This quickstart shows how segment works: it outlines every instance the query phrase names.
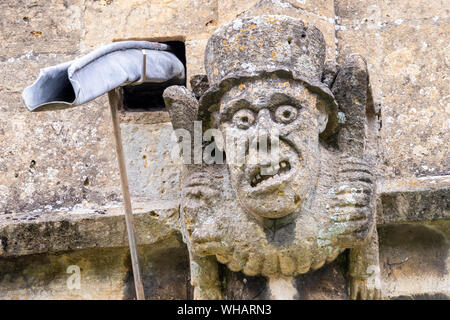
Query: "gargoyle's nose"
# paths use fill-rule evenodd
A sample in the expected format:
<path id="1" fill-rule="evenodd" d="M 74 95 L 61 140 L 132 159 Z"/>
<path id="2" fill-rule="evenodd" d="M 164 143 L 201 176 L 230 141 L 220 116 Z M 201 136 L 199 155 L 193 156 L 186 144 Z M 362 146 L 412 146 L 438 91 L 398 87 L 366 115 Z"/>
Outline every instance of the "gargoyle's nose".
<path id="1" fill-rule="evenodd" d="M 258 113 L 256 122 L 255 131 L 253 131 L 253 135 L 247 149 L 247 154 L 249 154 L 250 162 L 259 166 L 267 167 L 274 163 L 278 163 L 278 154 L 274 154 L 278 151 L 279 138 L 274 126 L 273 125 L 270 112 L 268 109 L 261 109 Z"/>
<path id="2" fill-rule="evenodd" d="M 272 146 L 275 141 L 279 139 L 279 133 L 278 129 L 274 125 L 269 109 L 261 109 L 258 113 L 257 118 L 257 122 L 256 126 L 258 138 L 258 150 L 261 146 L 263 147 L 267 146 L 267 150 L 270 151 Z"/>
<path id="3" fill-rule="evenodd" d="M 262 130 L 270 132 L 271 129 L 273 128 L 272 123 L 271 115 L 269 110 L 264 108 L 259 111 L 257 117 L 257 128 L 260 130 Z"/>

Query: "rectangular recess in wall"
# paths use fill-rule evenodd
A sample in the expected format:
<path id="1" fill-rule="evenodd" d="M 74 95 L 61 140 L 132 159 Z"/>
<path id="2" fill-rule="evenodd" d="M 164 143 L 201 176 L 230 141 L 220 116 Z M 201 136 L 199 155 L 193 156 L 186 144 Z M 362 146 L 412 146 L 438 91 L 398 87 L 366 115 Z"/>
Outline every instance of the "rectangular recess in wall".
<path id="1" fill-rule="evenodd" d="M 144 83 L 140 85 L 130 86 L 124 86 L 121 91 L 122 95 L 123 107 L 122 111 L 127 112 L 158 112 L 165 111 L 165 107 L 162 95 L 164 90 L 168 87 L 174 85 L 186 85 L 186 80 L 180 81 L 178 78 L 161 83 Z M 172 52 L 183 63 L 186 72 L 186 50 L 184 41 L 176 40 L 164 41 L 160 39 L 137 39 L 140 40 L 144 40 L 168 44 L 172 48 Z"/>

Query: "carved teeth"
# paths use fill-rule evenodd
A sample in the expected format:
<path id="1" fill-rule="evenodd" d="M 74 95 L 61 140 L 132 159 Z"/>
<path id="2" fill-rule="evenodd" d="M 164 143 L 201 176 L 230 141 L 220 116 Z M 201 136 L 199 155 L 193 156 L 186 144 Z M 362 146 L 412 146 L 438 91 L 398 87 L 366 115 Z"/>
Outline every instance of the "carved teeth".
<path id="1" fill-rule="evenodd" d="M 272 174 L 268 174 L 261 177 L 261 173 L 260 169 L 256 172 L 254 176 L 251 180 L 251 186 L 254 187 L 263 181 L 272 178 L 279 176 L 287 172 L 291 169 L 290 165 L 288 161 L 281 161 L 280 163 L 274 166 L 272 170 L 271 169 Z"/>

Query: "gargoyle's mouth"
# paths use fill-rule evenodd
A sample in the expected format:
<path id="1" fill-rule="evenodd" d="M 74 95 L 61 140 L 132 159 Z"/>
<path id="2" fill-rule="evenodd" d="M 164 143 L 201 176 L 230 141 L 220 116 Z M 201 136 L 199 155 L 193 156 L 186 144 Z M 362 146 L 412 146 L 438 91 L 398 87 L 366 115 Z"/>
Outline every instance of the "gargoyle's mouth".
<path id="1" fill-rule="evenodd" d="M 291 170 L 291 166 L 289 161 L 283 159 L 278 165 L 266 167 L 258 167 L 255 171 L 251 176 L 250 183 L 251 187 L 255 187 L 264 181 L 277 178 L 282 176 L 287 173 Z M 263 171 L 260 170 L 263 169 Z"/>

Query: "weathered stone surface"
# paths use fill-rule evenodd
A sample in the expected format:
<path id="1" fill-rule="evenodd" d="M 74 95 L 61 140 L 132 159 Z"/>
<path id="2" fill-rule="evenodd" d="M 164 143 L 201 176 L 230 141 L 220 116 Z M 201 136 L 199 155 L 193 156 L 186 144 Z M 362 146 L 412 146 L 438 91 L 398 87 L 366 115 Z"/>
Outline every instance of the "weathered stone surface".
<path id="1" fill-rule="evenodd" d="M 450 267 L 450 247 L 448 238 L 426 226 L 416 225 L 398 225 L 382 227 L 379 231 L 380 241 L 380 263 L 382 270 L 382 286 L 383 294 L 388 298 L 411 299 L 450 299 L 450 279 L 448 275 L 448 271 Z"/>
<path id="2" fill-rule="evenodd" d="M 262 71 L 273 72 L 279 70 L 290 70 L 297 79 L 304 79 L 309 82 L 321 84 L 325 57 L 325 42 L 322 34 L 319 29 L 300 20 L 285 16 L 268 15 L 245 18 L 239 18 L 228 24 L 221 27 L 209 38 L 205 53 L 205 68 L 211 86 L 218 84 L 220 80 L 235 76 L 254 76 Z"/>
<path id="3" fill-rule="evenodd" d="M 448 37 L 450 25 L 448 19 L 442 19 L 435 21 L 427 21 L 419 23 L 406 22 L 399 25 L 393 24 L 379 29 L 353 30 L 338 30 L 337 35 L 341 61 L 351 50 L 366 55 L 371 76 L 374 97 L 382 109 L 382 122 L 380 146 L 383 157 L 381 171 L 386 178 L 434 175 L 445 175 L 449 173 L 450 167 L 449 156 L 450 151 L 448 142 L 449 138 L 449 87 L 447 74 L 448 66 L 448 51 L 445 46 L 445 42 Z"/>
<path id="4" fill-rule="evenodd" d="M 23 76 L 25 82 L 31 83 L 39 68 L 49 64 L 55 64 L 70 58 L 65 56 L 56 55 L 36 56 L 1 62 L 4 77 L 1 80 L 5 93 L 0 101 L 1 128 L 0 145 L 2 151 L 0 160 L 0 189 L 0 212 L 47 211 L 57 208 L 69 208 L 76 206 L 95 208 L 120 199 L 120 186 L 107 98 L 103 97 L 84 106 L 59 112 L 30 114 L 22 105 L 20 92 L 24 85 L 17 82 L 17 76 Z M 170 133 L 170 124 L 162 124 L 148 125 L 149 116 L 134 116 L 124 120 L 123 129 L 132 191 L 137 196 L 148 196 L 152 199 L 178 199 L 178 189 L 177 166 L 171 162 Z M 166 112 L 166 116 L 154 120 L 158 122 L 170 120 Z M 161 179 L 161 173 L 166 177 Z"/>
<path id="5" fill-rule="evenodd" d="M 73 55 L 29 53 L 0 62 L 0 68 L 2 75 L 0 79 L 0 188 L 0 212 L 19 212 L 38 210 L 42 211 L 79 205 L 96 207 L 119 199 L 120 187 L 112 138 L 109 112 L 105 99 L 99 99 L 87 105 L 74 109 L 52 113 L 30 114 L 22 104 L 21 91 L 35 80 L 40 68 L 73 59 Z"/>
<path id="6" fill-rule="evenodd" d="M 98 101 L 74 111 L 70 110 L 51 113 L 30 114 L 27 118 L 22 114 L 0 120 L 3 134 L 0 139 L 0 147 L 2 148 L 0 184 L 3 192 L 0 198 L 0 209 L 2 213 L 8 212 L 41 211 L 71 207 L 75 205 L 92 206 L 104 205 L 109 202 L 119 200 L 120 186 L 116 169 L 114 150 L 110 135 L 109 115 L 105 105 Z"/>
<path id="7" fill-rule="evenodd" d="M 170 300 L 192 300 L 193 296 L 193 288 L 190 283 L 189 260 L 187 249 L 184 243 L 174 241 L 175 239 L 171 241 L 163 241 L 153 246 L 141 246 L 139 253 L 141 258 L 140 262 L 143 266 L 142 270 L 144 287 L 144 293 L 147 300 L 159 299 Z M 127 264 L 128 270 L 124 295 L 123 299 L 135 299 L 134 288 L 134 282 L 132 276 L 131 264 L 128 260 Z"/>
<path id="8" fill-rule="evenodd" d="M 334 1 L 326 0 L 285 0 L 294 7 L 300 9 L 307 11 L 307 12 L 315 14 L 321 17 L 330 18 L 334 19 Z"/>
<path id="9" fill-rule="evenodd" d="M 234 19 L 239 15 L 252 7 L 261 0 L 218 0 L 218 7 L 219 25 L 222 25 Z"/>
<path id="10" fill-rule="evenodd" d="M 317 1 L 309 0 L 268 0 L 272 5 L 291 9 L 291 10 L 304 13 L 310 16 L 316 16 L 331 22 L 334 18 L 334 1 L 330 0 L 321 0 Z M 242 13 L 257 4 L 260 0 L 218 0 L 219 26 L 234 19 Z M 271 12 L 266 12 L 264 13 L 268 14 Z"/>
<path id="11" fill-rule="evenodd" d="M 134 289 L 129 252 L 125 246 L 118 248 L 96 248 L 56 253 L 39 254 L 10 258 L 0 257 L 0 287 L 0 299 L 11 300 L 45 299 L 100 299 L 104 300 L 121 299 L 135 299 Z M 189 283 L 188 259 L 185 247 L 175 238 L 159 242 L 155 245 L 145 245 L 139 247 L 139 254 L 143 263 L 142 274 L 145 284 L 144 291 L 146 299 L 190 299 L 192 295 L 192 289 Z M 75 276 L 74 269 L 67 268 L 78 268 L 80 277 L 79 288 L 75 287 L 71 283 L 71 277 Z"/>
<path id="12" fill-rule="evenodd" d="M 0 257 L 0 264 L 1 268 L 0 277 L 1 288 L 0 298 L 6 300 L 61 299 L 123 299 L 124 281 L 127 271 L 125 263 L 129 254 L 125 248 L 115 249 L 100 249 L 88 249 L 69 252 L 40 254 L 8 258 Z M 67 282 L 72 273 L 69 266 L 75 266 L 79 268 L 80 280 L 80 289 L 69 289 Z"/>
<path id="13" fill-rule="evenodd" d="M 386 0 L 370 0 L 366 1 L 350 0 L 335 0 L 335 7 L 339 25 L 363 28 L 367 27 L 376 29 L 388 23 L 402 24 L 404 21 L 419 22 L 418 20 L 448 18 L 450 13 L 450 9 L 444 0 L 422 0 L 408 1 Z"/>
<path id="14" fill-rule="evenodd" d="M 322 268 L 294 278 L 294 285 L 296 292 L 294 298 L 301 300 L 344 300 L 348 298 L 346 277 L 348 260 L 346 251 L 332 262 L 327 264 Z M 221 264 L 221 276 L 225 299 L 230 300 L 243 300 L 241 299 L 253 300 L 270 299 L 272 294 L 269 282 L 263 276 L 248 276 L 241 272 L 233 272 Z M 279 289 L 283 290 L 282 285 Z"/>
<path id="15" fill-rule="evenodd" d="M 128 111 L 120 110 L 119 115 L 120 123 L 128 123 L 144 125 L 158 124 L 164 126 L 165 123 L 170 122 L 170 118 L 168 112 L 164 110 L 153 110 L 149 112 L 147 111 Z"/>
<path id="16" fill-rule="evenodd" d="M 296 277 L 295 281 L 298 292 L 298 299 L 303 300 L 344 300 L 348 299 L 347 279 L 347 271 L 348 261 L 347 252 L 340 254 L 337 259 L 318 270 Z"/>
<path id="17" fill-rule="evenodd" d="M 226 265 L 219 265 L 221 273 L 222 283 L 224 298 L 227 300 L 263 300 L 268 299 L 270 294 L 268 290 L 267 281 L 263 276 L 248 276 L 241 272 L 233 272 L 228 269 Z"/>
<path id="18" fill-rule="evenodd" d="M 199 74 L 205 74 L 204 61 L 204 54 L 208 38 L 198 39 L 187 40 L 185 44 L 186 44 L 186 51 L 187 63 L 186 67 L 187 71 L 187 79 L 189 79 L 193 76 Z"/>
<path id="19" fill-rule="evenodd" d="M 0 62 L 12 58 L 16 59 L 26 54 L 32 55 L 41 54 L 73 53 L 78 51 L 82 33 L 83 15 L 82 0 L 69 0 L 64 2 L 56 0 L 45 1 L 29 0 L 23 0 L 19 1 L 1 1 L 0 6 L 0 40 L 2 44 L 0 48 Z"/>
<path id="20" fill-rule="evenodd" d="M 380 206 L 377 220 L 378 224 L 392 224 L 409 222 L 412 223 L 420 223 L 439 222 L 445 220 L 450 220 L 450 177 L 446 176 L 429 177 L 412 179 L 403 179 L 386 181 L 379 186 L 379 194 Z"/>
<path id="21" fill-rule="evenodd" d="M 90 1 L 86 3 L 85 22 L 85 32 L 82 44 L 86 47 L 93 47 L 103 43 L 108 43 L 114 40 L 136 38 L 145 39 L 159 37 L 170 39 L 177 37 L 195 34 L 209 33 L 216 28 L 218 19 L 217 10 L 217 0 L 188 1 L 182 0 L 159 0 L 153 1 L 133 0 L 131 1 Z"/>
<path id="22" fill-rule="evenodd" d="M 33 52 L 33 47 L 22 47 L 23 51 L 19 56 L 0 59 L 0 71 L 2 76 L 0 78 L 0 108 L 1 120 L 11 116 L 22 115 L 29 115 L 30 113 L 24 105 L 21 96 L 23 90 L 26 86 L 30 85 L 37 79 L 40 69 L 50 65 L 54 65 L 71 60 L 75 57 L 75 55 L 63 54 L 41 54 Z"/>
<path id="23" fill-rule="evenodd" d="M 237 16 L 240 17 L 249 17 L 263 15 L 285 15 L 308 22 L 317 27 L 323 34 L 327 46 L 326 53 L 326 58 L 333 59 L 335 56 L 335 30 L 334 19 L 332 18 L 325 19 L 317 16 L 309 14 L 303 10 L 299 9 L 287 2 L 267 0 L 260 1 L 253 7 Z"/>
<path id="24" fill-rule="evenodd" d="M 145 198 L 149 201 L 158 200 L 170 200 L 179 199 L 180 195 L 180 186 L 181 164 L 179 158 L 174 157 L 176 147 L 176 140 L 172 136 L 173 130 L 170 123 L 146 124 L 145 123 L 121 123 L 124 148 L 127 164 L 127 171 L 130 183 L 130 191 L 132 196 Z"/>
<path id="25" fill-rule="evenodd" d="M 197 99 L 199 99 L 209 88 L 210 87 L 208 79 L 206 75 L 204 74 L 199 74 L 190 78 L 190 84 L 192 89 L 191 89 Z"/>
<path id="26" fill-rule="evenodd" d="M 2 215 L 0 222 L 0 299 L 135 299 L 134 288 L 125 222 L 122 206 L 98 208 L 94 211 L 85 210 L 49 213 L 41 216 L 33 214 L 11 215 Z M 177 230 L 178 203 L 169 201 L 157 202 L 140 202 L 133 199 L 139 253 L 145 287 L 145 295 L 147 299 L 190 299 L 192 295 L 189 280 L 189 272 L 187 251 Z M 80 285 L 79 289 L 69 287 L 67 283 L 73 271 L 67 271 L 70 266 L 80 268 Z"/>
<path id="27" fill-rule="evenodd" d="M 82 209 L 50 212 L 46 214 L 31 213 L 25 214 L 7 214 L 1 216 L 0 225 L 0 237 L 1 241 L 0 256 L 16 256 L 40 253 L 66 251 L 76 249 L 84 249 L 94 247 L 108 248 L 113 247 L 125 247 L 128 243 L 122 205 L 117 204 L 113 206 L 99 207 L 95 209 Z M 178 213 L 178 202 L 164 201 L 140 202 L 133 198 L 133 206 L 135 217 L 138 244 L 153 244 L 176 235 L 178 227 L 177 221 Z"/>

